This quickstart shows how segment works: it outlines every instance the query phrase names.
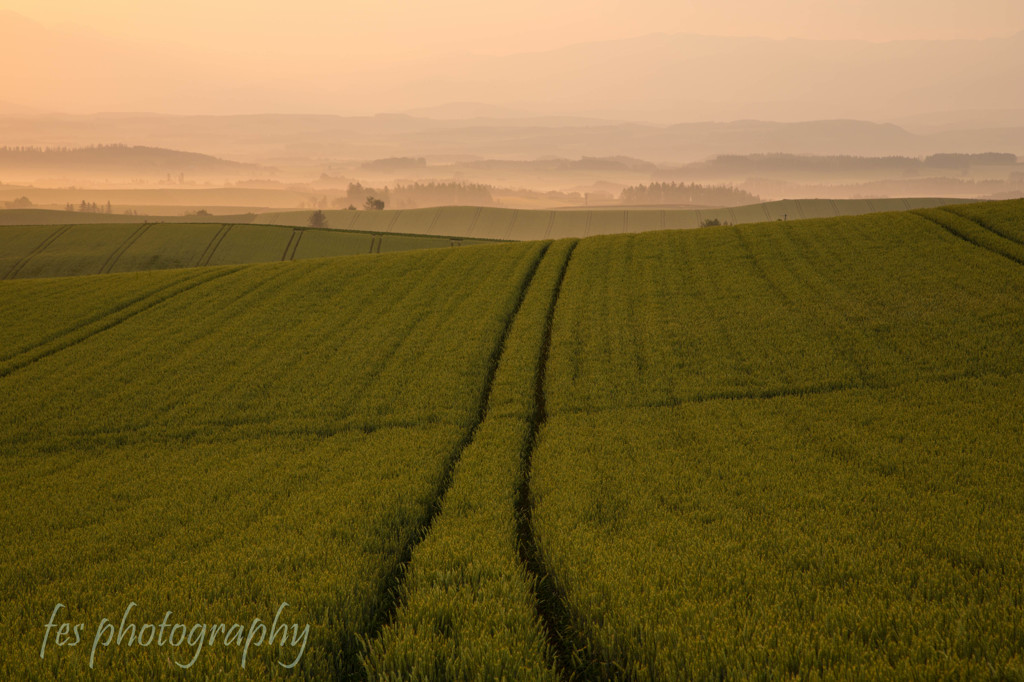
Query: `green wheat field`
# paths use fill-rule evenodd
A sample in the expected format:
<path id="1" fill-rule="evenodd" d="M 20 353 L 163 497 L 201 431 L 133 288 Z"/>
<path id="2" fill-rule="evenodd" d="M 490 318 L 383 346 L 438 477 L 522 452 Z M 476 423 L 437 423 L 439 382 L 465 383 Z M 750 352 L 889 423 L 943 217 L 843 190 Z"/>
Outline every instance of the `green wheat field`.
<path id="1" fill-rule="evenodd" d="M 386 233 L 248 225 L 139 223 L 0 227 L 0 532 L 0 679 L 713 680 L 1024 679 L 1024 199 L 852 216 L 767 222 L 676 230 L 663 212 L 536 212 L 530 231 L 511 230 L 512 212 L 438 208 L 424 237 L 392 214 Z M 308 643 L 294 668 L 295 647 L 253 647 L 243 668 L 240 647 L 208 646 L 197 654 L 193 647 L 93 646 L 95 627 L 135 603 L 134 622 L 203 623 L 268 620 L 285 601 L 288 621 L 310 625 Z M 65 605 L 58 620 L 86 624 L 81 643 L 58 645 L 45 626 L 57 603 Z M 593 223 L 586 237 L 562 239 L 556 226 Z M 472 222 L 473 230 L 447 226 L 444 210 Z"/>

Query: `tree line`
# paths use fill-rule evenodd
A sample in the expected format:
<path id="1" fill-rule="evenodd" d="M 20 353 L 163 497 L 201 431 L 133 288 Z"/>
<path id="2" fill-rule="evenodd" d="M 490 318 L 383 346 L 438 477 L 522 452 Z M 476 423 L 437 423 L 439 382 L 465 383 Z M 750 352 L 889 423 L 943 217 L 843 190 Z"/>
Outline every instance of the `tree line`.
<path id="1" fill-rule="evenodd" d="M 694 183 L 654 182 L 648 185 L 629 186 L 623 189 L 620 196 L 621 203 L 631 205 L 684 204 L 736 206 L 761 202 L 759 197 L 744 190 L 731 186 L 703 185 Z"/>

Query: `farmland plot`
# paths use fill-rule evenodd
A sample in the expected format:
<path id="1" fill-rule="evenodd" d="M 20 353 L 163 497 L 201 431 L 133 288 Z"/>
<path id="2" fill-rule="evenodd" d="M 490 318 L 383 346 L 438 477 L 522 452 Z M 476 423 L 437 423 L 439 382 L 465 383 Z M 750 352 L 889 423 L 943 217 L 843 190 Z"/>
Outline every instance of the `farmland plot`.
<path id="1" fill-rule="evenodd" d="M 283 263 L 0 283 L 0 310 L 19 323 L 0 331 L 0 422 L 5 545 L 0 564 L 5 629 L 0 632 L 0 676 L 178 678 L 185 652 L 100 646 L 94 671 L 87 651 L 52 650 L 39 659 L 40 624 L 58 601 L 76 621 L 119 616 L 133 600 L 143 621 L 173 609 L 183 621 L 268 618 L 286 601 L 286 618 L 312 627 L 297 674 L 315 679 L 597 679 L 896 678 L 1015 679 L 1024 675 L 1024 457 L 1024 355 L 1024 267 L 1012 258 L 1013 204 L 907 213 Z M 210 648 L 187 675 L 266 678 L 299 653 L 295 646 L 251 651 L 243 669 L 238 648 Z M 536 212 L 534 230 L 571 228 L 586 214 Z M 433 214 L 487 225 L 488 212 L 436 209 Z M 598 227 L 630 222 L 633 216 L 612 210 Z M 515 227 L 518 213 L 504 210 L 501 230 Z"/>
<path id="2" fill-rule="evenodd" d="M 358 638 L 374 632 L 386 614 L 395 582 L 479 413 L 489 367 L 543 249 L 541 244 L 388 257 L 180 271 L 206 279 L 18 368 L 1 379 L 7 400 L 0 406 L 0 454 L 4 459 L 4 552 L 1 565 L 5 619 L 0 670 L 8 678 L 31 674 L 89 676 L 89 651 L 53 651 L 40 663 L 38 623 L 60 602 L 77 622 L 118 617 L 133 600 L 143 622 L 171 610 L 184 619 L 270 618 L 280 602 L 290 603 L 289 619 L 310 624 L 312 633 L 301 667 L 310 677 L 348 676 L 358 671 Z M 166 651 L 114 647 L 97 652 L 99 674 L 146 679 L 175 674 Z M 276 669 L 281 650 L 254 652 L 243 670 L 237 648 L 203 651 L 191 673 L 261 676 Z M 104 276 L 94 281 L 139 300 L 172 272 Z M 4 283 L 0 299 L 46 297 L 55 284 L 44 280 Z"/>
<path id="3" fill-rule="evenodd" d="M 549 578 L 565 611 L 558 629 L 559 656 L 580 679 L 691 679 L 801 676 L 816 678 L 1012 678 L 1024 674 L 1024 586 L 1021 424 L 1024 317 L 1024 268 L 990 250 L 979 248 L 922 216 L 893 215 L 583 240 L 575 251 L 556 307 L 545 397 L 550 411 L 532 459 L 533 531 Z"/>

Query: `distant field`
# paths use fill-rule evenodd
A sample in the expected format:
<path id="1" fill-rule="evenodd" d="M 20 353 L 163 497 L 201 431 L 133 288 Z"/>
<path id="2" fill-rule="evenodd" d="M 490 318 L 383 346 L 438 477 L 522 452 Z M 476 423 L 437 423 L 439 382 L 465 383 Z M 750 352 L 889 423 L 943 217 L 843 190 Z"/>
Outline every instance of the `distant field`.
<path id="1" fill-rule="evenodd" d="M 135 217 L 132 223 L 16 226 L 0 227 L 0 279 L 67 276 L 202 266 L 240 264 L 438 248 L 475 243 L 481 240 L 415 235 L 385 234 L 263 225 L 200 223 L 175 224 L 165 223 L 138 223 Z"/>
<path id="2" fill-rule="evenodd" d="M 330 228 L 368 230 L 384 232 L 401 231 L 415 233 L 519 241 L 554 238 L 580 238 L 603 234 L 633 233 L 653 230 L 697 228 L 706 221 L 734 224 L 758 223 L 768 221 L 825 218 L 917 209 L 964 203 L 958 199 L 932 198 L 908 198 L 904 199 L 841 200 L 785 200 L 732 208 L 703 209 L 699 210 L 614 207 L 591 209 L 530 210 L 491 208 L 450 207 L 371 212 L 355 211 L 325 211 Z M 299 226 L 307 224 L 311 211 L 292 211 L 259 214 L 258 221 L 262 223 Z"/>
<path id="3" fill-rule="evenodd" d="M 402 210 L 368 211 L 325 210 L 329 228 L 375 232 L 397 232 L 506 240 L 531 240 L 551 236 L 580 237 L 597 234 L 698 227 L 705 221 L 715 220 L 732 224 L 856 215 L 878 212 L 909 210 L 964 203 L 962 199 L 940 198 L 900 198 L 896 199 L 846 200 L 809 199 L 776 201 L 732 208 L 683 209 L 675 208 L 605 206 L 588 210 L 580 209 L 536 210 L 466 207 L 462 206 Z M 304 210 L 189 217 L 152 215 L 134 216 L 95 214 L 39 209 L 0 209 L 0 225 L 137 222 L 141 219 L 157 222 L 179 223 L 184 222 L 254 223 L 306 227 L 312 210 Z M 565 218 L 563 214 L 589 216 L 593 218 Z M 618 214 L 618 219 L 603 214 Z"/>
<path id="4" fill-rule="evenodd" d="M 900 199 L 843 201 L 821 200 L 782 201 L 737 208 L 693 211 L 615 209 L 535 211 L 471 207 L 451 207 L 390 211 L 327 211 L 328 229 L 308 229 L 309 211 L 242 216 L 239 222 L 209 216 L 187 223 L 149 221 L 140 226 L 136 217 L 26 209 L 0 212 L 0 220 L 21 221 L 16 225 L 0 228 L 0 278 L 60 276 L 213 265 L 236 264 L 400 251 L 466 245 L 486 240 L 524 241 L 695 228 L 708 221 L 733 224 L 829 217 L 896 209 L 928 208 L 947 204 L 949 199 Z M 47 222 L 75 220 L 74 226 Z"/>
<path id="5" fill-rule="evenodd" d="M 0 586 L 0 679 L 217 679 L 454 680 L 1020 680 L 1024 672 L 1024 199 L 867 215 L 425 250 L 382 255 L 0 282 L 0 500 Z M 134 622 L 214 622 L 268 619 L 286 601 L 285 621 L 309 624 L 309 642 L 293 674 L 279 668 L 299 653 L 293 645 L 254 650 L 243 670 L 240 647 L 100 647 L 90 670 L 91 635 L 101 617 L 118 620 L 130 601 L 139 603 Z M 46 258 L 15 258 L 21 268 L 51 273 L 57 253 L 76 254 L 85 269 L 128 267 L 152 247 L 183 264 L 196 261 L 138 224 L 30 235 L 29 228 L 9 228 L 26 254 L 38 236 L 64 246 Z M 321 249 L 330 232 L 264 227 L 237 241 L 223 225 L 190 225 L 187 233 L 208 263 L 221 247 L 238 258 Z M 639 219 L 630 211 L 531 216 L 533 231 L 607 230 Z M 58 602 L 69 620 L 91 624 L 84 646 L 40 649 L 42 625 Z M 88 255 L 91 242 L 120 239 L 117 259 Z M 174 664 L 196 654 L 196 666 L 183 674 Z M 506 214 L 479 211 L 474 226 Z"/>
<path id="6" fill-rule="evenodd" d="M 0 213 L 0 226 L 52 225 L 59 224 L 131 223 L 137 223 L 143 220 L 154 222 L 179 223 L 184 222 L 206 222 L 240 224 L 253 222 L 254 214 L 248 213 L 203 216 L 199 215 L 189 216 L 169 216 L 159 213 L 153 213 L 138 215 L 111 214 L 45 209 L 2 209 Z"/>

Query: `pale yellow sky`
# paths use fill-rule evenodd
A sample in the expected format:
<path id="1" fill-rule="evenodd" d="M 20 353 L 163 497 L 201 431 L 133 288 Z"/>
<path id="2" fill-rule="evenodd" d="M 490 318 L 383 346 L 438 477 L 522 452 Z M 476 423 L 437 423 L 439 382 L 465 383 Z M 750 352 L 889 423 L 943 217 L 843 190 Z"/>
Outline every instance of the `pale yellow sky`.
<path id="1" fill-rule="evenodd" d="M 145 0 L 0 0 L 0 6 L 49 25 L 72 24 L 116 37 L 244 55 L 296 54 L 341 57 L 350 55 L 407 57 L 464 50 L 496 54 L 548 49 L 578 42 L 629 37 L 655 32 L 867 40 L 950 38 L 980 38 L 1007 35 L 1024 29 L 1024 2 L 1017 0 L 520 0 L 513 2 L 483 2 L 476 0 L 179 0 L 158 2 Z"/>

